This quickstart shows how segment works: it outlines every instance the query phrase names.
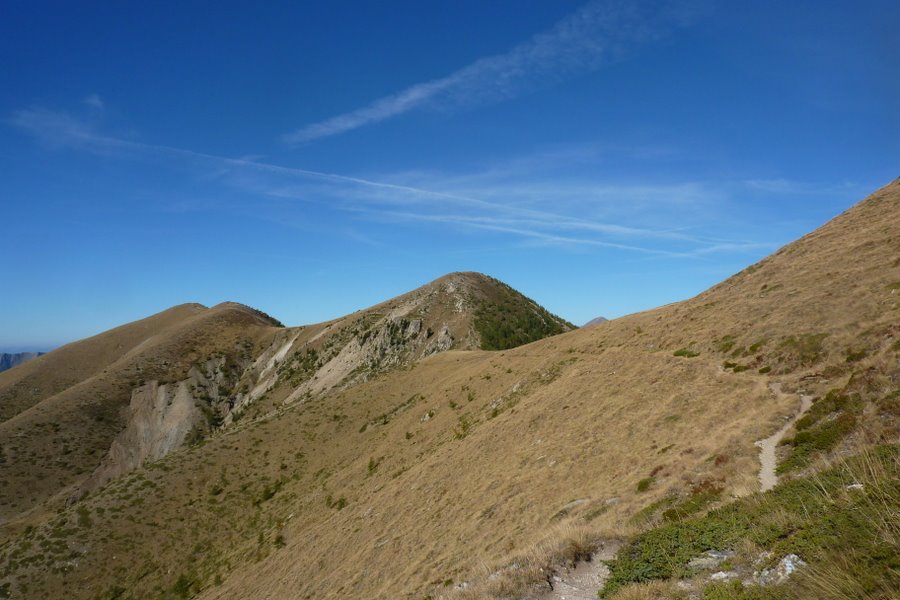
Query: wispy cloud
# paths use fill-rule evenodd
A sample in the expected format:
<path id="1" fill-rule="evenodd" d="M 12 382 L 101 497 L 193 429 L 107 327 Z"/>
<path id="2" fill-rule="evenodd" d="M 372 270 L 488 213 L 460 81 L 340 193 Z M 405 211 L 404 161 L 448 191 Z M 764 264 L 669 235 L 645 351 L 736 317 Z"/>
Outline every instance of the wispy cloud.
<path id="1" fill-rule="evenodd" d="M 799 181 L 781 178 L 775 179 L 748 179 L 743 182 L 746 187 L 752 190 L 767 193 L 790 195 L 807 195 L 842 194 L 851 191 L 867 189 L 857 183 L 845 182 L 837 184 L 827 184 Z"/>
<path id="2" fill-rule="evenodd" d="M 678 258 L 699 257 L 715 253 L 753 251 L 770 245 L 696 235 L 685 228 L 689 213 L 702 213 L 724 197 L 722 189 L 702 182 L 648 183 L 610 183 L 553 177 L 551 182 L 535 171 L 534 162 L 525 156 L 511 161 L 509 165 L 489 168 L 481 173 L 448 176 L 432 173 L 362 177 L 283 166 L 263 161 L 254 156 L 233 158 L 162 145 L 150 144 L 101 133 L 97 128 L 68 114 L 42 109 L 28 109 L 15 112 L 7 122 L 33 136 L 36 140 L 54 149 L 75 149 L 106 156 L 113 155 L 169 161 L 198 173 L 203 181 L 220 182 L 249 193 L 261 200 L 267 198 L 283 202 L 266 208 L 272 211 L 297 210 L 298 202 L 312 202 L 365 219 L 398 224 L 416 222 L 476 231 L 490 231 L 545 244 L 615 249 L 652 256 Z M 646 226 L 653 214 L 665 227 Z M 622 220 L 597 218 L 604 213 L 617 214 Z M 571 153 L 556 151 L 562 162 L 568 162 Z M 180 203 L 179 210 L 190 208 Z M 541 162 L 547 164 L 546 154 Z"/>
<path id="3" fill-rule="evenodd" d="M 53 148 L 73 147 L 80 148 L 87 146 L 93 146 L 95 150 L 108 144 L 103 143 L 102 136 L 98 135 L 91 125 L 66 113 L 38 108 L 15 111 L 6 122 L 29 133 L 39 142 Z"/>
<path id="4" fill-rule="evenodd" d="M 560 21 L 549 30 L 536 35 L 505 53 L 483 58 L 444 77 L 415 84 L 397 93 L 378 99 L 363 107 L 319 122 L 307 125 L 283 136 L 286 142 L 296 144 L 336 135 L 373 123 L 382 121 L 430 104 L 457 106 L 475 105 L 509 98 L 533 86 L 549 82 L 579 71 L 593 70 L 620 59 L 638 47 L 666 35 L 671 29 L 689 24 L 699 12 L 698 3 L 685 1 L 649 2 L 594 0 Z"/>
<path id="5" fill-rule="evenodd" d="M 93 109 L 98 110 L 103 110 L 105 105 L 103 101 L 98 94 L 91 94 L 83 99 L 84 104 Z"/>

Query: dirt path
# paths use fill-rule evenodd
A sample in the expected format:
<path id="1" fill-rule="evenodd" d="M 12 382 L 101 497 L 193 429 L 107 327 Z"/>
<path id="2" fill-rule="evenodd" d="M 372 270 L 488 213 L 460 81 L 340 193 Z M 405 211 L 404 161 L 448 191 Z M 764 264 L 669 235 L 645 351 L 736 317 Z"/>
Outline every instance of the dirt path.
<path id="1" fill-rule="evenodd" d="M 761 491 L 767 491 L 773 488 L 778 482 L 776 471 L 777 462 L 776 457 L 776 448 L 785 434 L 804 413 L 811 407 L 813 396 L 800 393 L 800 410 L 776 432 L 771 436 L 755 443 L 760 449 L 760 458 L 761 466 L 759 476 Z M 779 386 L 774 385 L 770 388 L 776 393 L 781 393 Z"/>
<path id="2" fill-rule="evenodd" d="M 590 562 L 578 562 L 574 568 L 569 568 L 553 576 L 553 590 L 544 592 L 540 595 L 532 597 L 532 600 L 596 600 L 598 591 L 602 588 L 609 575 L 609 569 L 602 561 L 613 559 L 621 544 L 620 542 L 610 542 L 604 543 L 599 552 L 594 554 Z"/>

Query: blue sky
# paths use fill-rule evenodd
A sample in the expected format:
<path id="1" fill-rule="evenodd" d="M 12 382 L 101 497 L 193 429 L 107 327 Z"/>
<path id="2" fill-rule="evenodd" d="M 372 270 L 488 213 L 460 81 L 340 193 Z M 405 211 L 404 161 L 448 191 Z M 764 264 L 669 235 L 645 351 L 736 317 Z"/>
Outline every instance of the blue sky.
<path id="1" fill-rule="evenodd" d="M 0 250 L 0 350 L 53 347 L 184 302 L 243 301 L 294 325 L 325 320 L 382 301 L 454 270 L 475 270 L 500 278 L 576 324 L 598 315 L 613 317 L 688 298 L 827 221 L 896 176 L 900 151 L 900 6 L 895 2 L 798 2 L 436 0 L 432 2 L 213 3 L 6 2 L 0 29 Z"/>

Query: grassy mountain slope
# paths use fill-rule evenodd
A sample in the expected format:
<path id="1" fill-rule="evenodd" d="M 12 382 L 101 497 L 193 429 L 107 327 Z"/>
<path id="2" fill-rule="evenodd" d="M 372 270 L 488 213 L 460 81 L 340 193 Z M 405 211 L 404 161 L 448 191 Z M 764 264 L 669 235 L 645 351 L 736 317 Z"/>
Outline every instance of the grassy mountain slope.
<path id="1" fill-rule="evenodd" d="M 798 407 L 798 390 L 818 399 L 779 454 L 783 465 L 802 455 L 782 478 L 810 476 L 825 460 L 862 444 L 897 444 L 896 388 L 900 375 L 900 182 L 894 182 L 825 226 L 694 299 L 502 351 L 426 351 L 447 320 L 451 347 L 476 348 L 477 326 L 468 315 L 450 335 L 451 318 L 475 311 L 456 309 L 478 293 L 457 294 L 472 277 L 459 274 L 366 317 L 364 312 L 327 324 L 277 332 L 261 344 L 253 379 L 264 384 L 242 418 L 195 444 L 115 480 L 53 516 L 15 523 L 0 550 L 0 589 L 21 597 L 145 598 L 150 597 L 418 598 L 451 594 L 462 581 L 472 584 L 459 595 L 487 594 L 538 593 L 550 563 L 522 560 L 575 525 L 595 536 L 625 536 L 670 518 L 679 521 L 757 490 L 758 454 L 753 442 L 774 432 Z M 418 299 L 442 298 L 427 309 L 415 336 Z M 372 357 L 399 357 L 392 368 L 366 361 Z M 642 579 L 620 577 L 620 593 Z M 544 567 L 543 575 L 523 570 L 525 563 Z M 329 360 L 310 359 L 307 344 Z M 853 423 L 835 432 L 832 422 Z"/>
<path id="2" fill-rule="evenodd" d="M 207 309 L 199 305 L 184 305 L 64 347 L 15 372 L 0 375 L 0 397 L 6 418 L 0 424 L 0 482 L 0 524 L 50 499 L 57 504 L 80 497 L 148 460 L 158 459 L 187 441 L 196 441 L 215 427 L 226 427 L 247 414 L 254 418 L 281 405 L 365 380 L 392 369 L 407 366 L 422 357 L 453 348 L 476 348 L 480 341 L 473 322 L 477 311 L 490 310 L 495 297 L 502 295 L 504 306 L 523 312 L 520 306 L 541 315 L 540 329 L 530 330 L 528 324 L 516 334 L 529 340 L 566 327 L 565 323 L 499 282 L 475 273 L 453 273 L 400 297 L 331 322 L 295 328 L 277 328 L 278 323 L 257 310 L 229 302 Z"/>
<path id="3" fill-rule="evenodd" d="M 260 336 L 268 335 L 273 326 L 249 308 L 236 305 L 223 305 L 210 309 L 195 305 L 182 305 L 146 319 L 64 347 L 0 375 L 5 385 L 3 402 L 13 414 L 0 423 L 0 524 L 54 497 L 57 504 L 65 501 L 96 467 L 118 433 L 125 427 L 129 400 L 133 390 L 148 381 L 174 381 L 184 378 L 192 365 L 205 361 L 215 353 L 231 355 L 233 363 L 250 354 Z M 23 394 L 28 402 L 17 402 Z"/>
<path id="4" fill-rule="evenodd" d="M 0 373 L 0 421 L 5 421 L 33 405 L 95 375 L 152 335 L 156 333 L 177 325 L 203 309 L 199 304 L 184 304 L 167 310 L 142 320 L 118 327 L 93 337 L 63 346 L 13 371 Z"/>

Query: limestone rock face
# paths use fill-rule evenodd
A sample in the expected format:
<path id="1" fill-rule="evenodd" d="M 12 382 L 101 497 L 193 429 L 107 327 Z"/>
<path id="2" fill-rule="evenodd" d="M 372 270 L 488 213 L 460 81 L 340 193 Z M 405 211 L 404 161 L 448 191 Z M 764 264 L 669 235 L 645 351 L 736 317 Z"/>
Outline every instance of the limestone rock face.
<path id="1" fill-rule="evenodd" d="M 101 464 L 79 489 L 76 498 L 102 486 L 106 483 L 139 467 L 147 462 L 158 460 L 182 446 L 193 435 L 201 435 L 212 427 L 217 415 L 219 402 L 228 400 L 219 396 L 226 381 L 223 356 L 208 360 L 200 369 L 196 365 L 190 369 L 187 380 L 169 383 L 161 383 L 155 380 L 133 389 L 129 406 L 125 429 L 115 438 Z"/>
<path id="2" fill-rule="evenodd" d="M 161 385 L 155 380 L 133 390 L 126 428 L 113 442 L 102 464 L 84 484 L 81 491 L 86 492 L 100 487 L 107 482 L 140 466 L 146 461 L 159 459 L 181 445 L 193 427 L 201 421 L 202 415 L 195 406 L 188 381 Z"/>

